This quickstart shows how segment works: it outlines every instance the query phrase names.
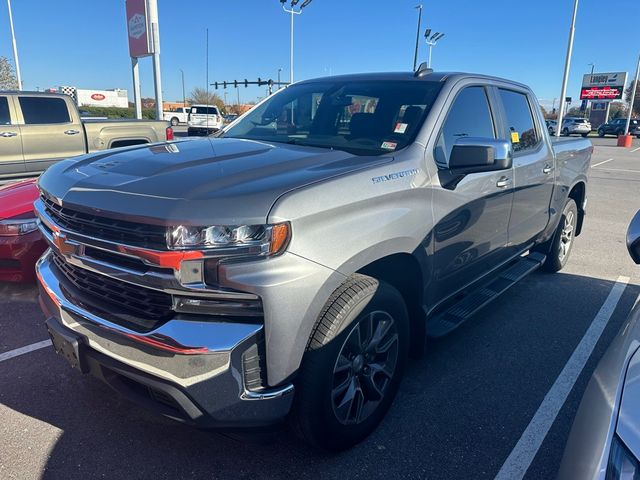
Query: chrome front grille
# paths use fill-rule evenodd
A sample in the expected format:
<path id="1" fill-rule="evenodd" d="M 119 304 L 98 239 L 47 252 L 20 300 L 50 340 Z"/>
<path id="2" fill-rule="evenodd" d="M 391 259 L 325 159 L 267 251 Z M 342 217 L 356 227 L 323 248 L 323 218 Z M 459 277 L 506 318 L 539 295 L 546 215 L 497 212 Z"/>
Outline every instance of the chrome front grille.
<path id="1" fill-rule="evenodd" d="M 62 228 L 84 235 L 108 241 L 146 248 L 161 250 L 167 250 L 166 235 L 166 227 L 157 225 L 136 223 L 87 213 L 65 207 L 61 207 L 41 194 L 41 201 L 43 202 L 46 213 Z"/>
<path id="2" fill-rule="evenodd" d="M 172 298 L 170 294 L 124 282 L 117 279 L 95 273 L 89 270 L 78 267 L 68 262 L 57 253 L 52 253 L 53 263 L 66 280 L 63 285 L 72 298 L 86 306 L 90 306 L 108 315 L 116 323 L 136 331 L 146 332 L 156 328 L 172 318 L 175 313 L 172 309 Z"/>

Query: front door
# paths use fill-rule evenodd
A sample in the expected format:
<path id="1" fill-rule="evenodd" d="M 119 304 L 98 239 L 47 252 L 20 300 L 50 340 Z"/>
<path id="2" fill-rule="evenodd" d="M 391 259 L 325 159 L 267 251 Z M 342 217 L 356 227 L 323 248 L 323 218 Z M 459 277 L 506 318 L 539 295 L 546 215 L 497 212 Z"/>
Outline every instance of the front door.
<path id="1" fill-rule="evenodd" d="M 426 292 L 429 304 L 433 306 L 457 292 L 506 260 L 505 250 L 512 197 L 512 169 L 499 171 L 467 174 L 453 189 L 435 187 L 433 197 L 433 211 L 436 222 L 433 233 L 434 247 L 433 263 L 434 267 L 431 288 Z M 488 98 L 488 90 L 483 86 L 469 86 L 459 91 L 450 108 L 439 134 L 434 152 L 434 156 L 441 171 L 446 170 L 453 146 L 458 138 L 471 137 L 497 139 L 497 130 Z"/>
<path id="2" fill-rule="evenodd" d="M 0 176 L 18 176 L 25 173 L 25 167 L 22 148 L 22 141 L 20 135 L 20 129 L 17 123 L 12 101 L 12 97 L 7 95 L 0 95 Z"/>

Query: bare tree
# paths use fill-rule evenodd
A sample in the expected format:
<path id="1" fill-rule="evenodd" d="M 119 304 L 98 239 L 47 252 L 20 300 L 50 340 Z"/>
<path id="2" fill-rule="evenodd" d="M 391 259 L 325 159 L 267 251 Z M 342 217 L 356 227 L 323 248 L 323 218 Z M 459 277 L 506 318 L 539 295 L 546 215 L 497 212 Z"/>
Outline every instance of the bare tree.
<path id="1" fill-rule="evenodd" d="M 12 65 L 6 57 L 0 57 L 0 90 L 10 90 L 18 88 L 18 84 L 16 76 L 13 69 Z"/>
<path id="2" fill-rule="evenodd" d="M 204 105 L 215 105 L 222 110 L 224 110 L 224 102 L 217 93 L 209 92 L 205 89 L 197 87 L 192 90 L 188 99 L 187 99 L 189 103 L 193 105 L 197 104 Z"/>
<path id="3" fill-rule="evenodd" d="M 636 88 L 636 93 L 634 101 L 633 110 L 633 115 L 638 115 L 640 112 L 640 81 Z M 628 107 L 631 100 L 632 89 L 633 87 L 633 81 L 625 90 L 625 102 Z"/>

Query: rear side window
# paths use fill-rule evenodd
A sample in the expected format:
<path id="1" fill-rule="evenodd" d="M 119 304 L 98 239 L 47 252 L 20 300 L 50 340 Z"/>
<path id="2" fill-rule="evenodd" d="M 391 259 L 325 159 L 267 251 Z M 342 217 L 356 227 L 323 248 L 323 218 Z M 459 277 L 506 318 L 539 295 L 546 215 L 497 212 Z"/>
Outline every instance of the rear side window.
<path id="1" fill-rule="evenodd" d="M 499 94 L 503 104 L 506 116 L 506 122 L 508 130 L 507 135 L 512 144 L 514 152 L 518 152 L 528 150 L 536 147 L 540 139 L 536 131 L 531 109 L 526 95 L 518 92 L 503 89 L 499 89 Z"/>
<path id="2" fill-rule="evenodd" d="M 41 97 L 21 97 L 19 99 L 20 106 L 24 117 L 25 124 L 58 124 L 70 122 L 69 112 L 66 103 L 63 98 Z"/>
<path id="3" fill-rule="evenodd" d="M 452 149 L 457 139 L 465 137 L 495 138 L 494 128 L 490 109 L 485 89 L 480 86 L 466 88 L 459 93 L 451 106 L 437 141 L 434 153 L 436 161 L 440 164 L 447 164 Z"/>
<path id="4" fill-rule="evenodd" d="M 11 124 L 11 121 L 7 97 L 0 97 L 0 125 L 7 125 Z"/>

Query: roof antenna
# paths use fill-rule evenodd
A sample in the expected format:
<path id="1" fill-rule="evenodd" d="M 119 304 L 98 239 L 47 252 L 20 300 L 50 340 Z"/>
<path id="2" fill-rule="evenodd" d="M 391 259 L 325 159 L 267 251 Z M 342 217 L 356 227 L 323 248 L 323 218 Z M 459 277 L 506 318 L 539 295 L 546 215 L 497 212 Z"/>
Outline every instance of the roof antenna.
<path id="1" fill-rule="evenodd" d="M 414 74 L 415 77 L 422 77 L 428 74 L 433 73 L 433 69 L 427 67 L 427 62 L 422 62 L 417 69 Z"/>

